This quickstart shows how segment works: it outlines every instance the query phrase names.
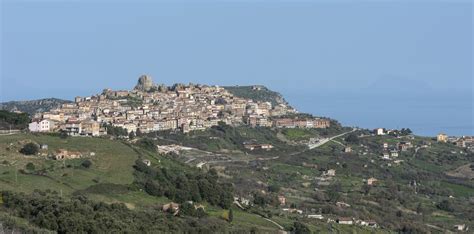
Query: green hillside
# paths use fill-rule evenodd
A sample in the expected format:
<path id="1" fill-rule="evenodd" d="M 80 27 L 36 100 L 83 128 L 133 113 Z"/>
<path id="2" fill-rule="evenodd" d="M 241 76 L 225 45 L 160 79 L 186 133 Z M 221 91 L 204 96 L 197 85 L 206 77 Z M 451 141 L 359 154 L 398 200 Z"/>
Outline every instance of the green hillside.
<path id="1" fill-rule="evenodd" d="M 82 209 L 70 209 L 70 215 L 76 216 L 78 220 L 88 220 L 88 214 L 80 211 L 88 206 L 95 207 L 103 203 L 108 204 L 123 204 L 125 207 L 115 206 L 109 207 L 107 211 L 101 211 L 100 215 L 114 217 L 114 225 L 106 228 L 121 230 L 126 226 L 125 230 L 133 232 L 138 231 L 139 225 L 146 226 L 145 222 L 149 217 L 159 220 L 167 226 L 149 226 L 155 230 L 169 231 L 188 230 L 214 232 L 218 230 L 241 230 L 247 228 L 255 228 L 259 230 L 275 231 L 279 228 L 254 214 L 236 213 L 236 221 L 243 226 L 230 226 L 219 217 L 226 211 L 217 204 L 212 205 L 205 201 L 201 201 L 209 215 L 197 219 L 191 216 L 170 217 L 160 211 L 161 205 L 172 201 L 168 198 L 169 194 L 157 195 L 150 195 L 140 181 L 148 178 L 154 180 L 142 172 L 138 173 L 135 167 L 137 160 L 147 159 L 151 161 L 151 168 L 162 168 L 168 170 L 168 175 L 178 176 L 182 173 L 195 173 L 198 177 L 201 172 L 172 159 L 161 156 L 150 150 L 140 142 L 136 144 L 99 138 L 69 138 L 63 139 L 54 135 L 34 134 L 19 134 L 0 137 L 0 191 L 11 191 L 0 196 L 0 204 L 9 204 L 13 202 L 18 205 L 0 208 L 0 222 L 6 230 L 13 230 L 37 232 L 43 232 L 47 229 L 61 231 L 64 226 L 49 226 L 43 221 L 39 221 L 24 213 L 25 209 L 39 209 L 33 212 L 49 212 L 42 207 L 50 202 L 61 200 L 64 206 L 70 206 L 80 196 L 88 200 L 80 200 Z M 58 149 L 66 149 L 70 151 L 78 151 L 87 156 L 83 158 L 57 161 L 49 159 L 45 156 L 25 156 L 18 152 L 21 147 L 30 142 L 48 146 L 48 150 L 41 150 L 40 154 L 46 155 L 55 153 Z M 78 221 L 77 226 L 66 232 L 99 231 L 104 228 L 103 223 L 95 223 L 88 229 Z M 148 217 L 130 227 L 126 224 L 128 216 L 139 217 L 144 214 Z M 18 204 L 29 204 L 33 200 L 41 203 L 41 207 L 27 207 Z M 85 168 L 82 163 L 87 160 L 93 162 L 89 168 Z M 46 223 L 55 223 L 55 217 L 49 215 Z M 114 216 L 117 212 L 123 214 L 124 219 Z M 33 170 L 28 164 L 34 164 Z M 173 201 L 180 201 L 178 196 Z M 95 156 L 89 156 L 92 151 Z M 196 225 L 197 221 L 203 225 Z"/>
<path id="2" fill-rule="evenodd" d="M 161 231 L 198 230 L 210 232 L 237 231 L 248 232 L 252 231 L 275 232 L 281 227 L 285 230 L 308 229 L 314 232 L 354 232 L 358 233 L 417 232 L 450 232 L 455 224 L 473 225 L 473 209 L 474 185 L 472 179 L 474 159 L 473 153 L 450 144 L 437 142 L 431 138 L 404 136 L 358 136 L 368 132 L 340 128 L 329 131 L 321 130 L 255 128 L 220 125 L 211 129 L 183 134 L 175 132 L 152 133 L 130 141 L 80 137 L 74 138 L 62 138 L 56 135 L 36 134 L 24 134 L 0 136 L 0 190 L 12 192 L 2 195 L 7 203 L 14 201 L 15 205 L 0 207 L 0 220 L 10 228 L 33 231 L 62 230 L 66 224 L 58 221 L 60 217 L 48 215 L 47 204 L 56 201 L 67 207 L 79 202 L 77 209 L 70 208 L 70 214 L 86 221 L 90 214 L 82 210 L 91 208 L 95 215 L 112 218 L 112 213 L 122 214 L 111 223 L 94 222 L 89 230 L 80 225 L 70 230 L 97 231 L 127 226 L 132 233 L 140 226 L 129 225 L 127 217 L 152 217 L 170 225 Z M 174 217 L 161 211 L 161 206 L 172 201 L 185 206 L 189 200 L 205 207 L 203 211 L 186 210 Z M 410 142 L 413 146 L 391 161 L 381 159 L 383 141 L 394 147 L 401 142 Z M 344 225 L 326 220 L 337 220 L 342 217 L 350 217 L 356 220 L 372 220 L 381 227 L 375 229 L 358 225 Z M 80 152 L 84 157 L 79 159 L 53 160 L 46 157 L 60 149 Z M 29 142 L 49 146 L 34 156 L 25 156 L 18 151 Z M 178 153 L 158 154 L 154 146 L 171 144 L 191 147 Z M 334 136 L 347 133 L 311 150 L 305 146 L 311 138 Z M 244 142 L 273 144 L 272 150 L 249 150 L 243 147 Z M 254 205 L 241 207 L 231 202 L 233 196 L 250 200 Z M 47 218 L 40 222 L 26 212 L 43 212 Z M 307 218 L 307 214 L 322 214 L 323 220 Z M 286 212 L 284 208 L 302 210 L 304 214 Z M 328 169 L 335 169 L 335 176 L 324 176 Z M 369 177 L 378 179 L 374 185 L 366 185 Z M 287 204 L 280 204 L 277 196 L 285 196 Z M 229 208 L 233 210 L 232 222 L 226 221 L 229 212 Z M 351 147 L 352 152 L 344 153 L 344 147 Z M 142 163 L 144 159 L 150 160 L 150 167 Z M 104 210 L 93 210 L 100 206 L 105 206 Z M 203 163 L 202 170 L 195 167 Z"/>

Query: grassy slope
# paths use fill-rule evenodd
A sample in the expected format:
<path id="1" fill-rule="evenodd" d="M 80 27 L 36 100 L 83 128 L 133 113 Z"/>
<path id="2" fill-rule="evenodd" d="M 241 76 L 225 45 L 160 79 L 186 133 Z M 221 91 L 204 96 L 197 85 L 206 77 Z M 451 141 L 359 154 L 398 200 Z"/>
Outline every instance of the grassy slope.
<path id="1" fill-rule="evenodd" d="M 0 136 L 0 190 L 7 190 L 30 193 L 36 189 L 41 190 L 52 190 L 67 196 L 76 191 L 83 190 L 98 183 L 110 183 L 127 185 L 133 182 L 133 166 L 136 159 L 141 158 L 151 159 L 153 166 L 161 166 L 178 170 L 186 170 L 186 166 L 164 157 L 160 157 L 148 151 L 117 141 L 95 138 L 73 138 L 61 139 L 55 136 L 23 134 L 18 135 Z M 84 152 L 95 152 L 96 156 L 88 158 L 93 162 L 92 168 L 86 169 L 79 166 L 83 159 L 56 161 L 37 156 L 27 157 L 17 152 L 21 145 L 28 141 L 32 141 L 43 144 L 48 144 L 50 153 L 58 149 L 65 149 Z M 167 198 L 151 196 L 142 191 L 138 190 L 124 193 L 85 193 L 89 198 L 98 201 L 109 203 L 123 202 L 129 209 L 144 209 L 157 208 L 162 204 L 170 202 Z M 272 232 L 278 230 L 275 226 L 256 215 L 250 214 L 236 209 L 234 227 L 255 227 L 259 229 Z M 30 174 L 24 174 L 14 171 L 25 168 L 28 162 L 34 163 L 36 170 L 46 169 L 46 175 L 42 176 Z M 206 205 L 206 208 L 212 217 L 219 218 L 223 211 L 219 208 Z M 2 161 L 7 161 L 8 165 L 3 164 Z M 73 165 L 69 168 L 63 165 Z M 34 227 L 25 223 L 25 226 Z M 14 178 L 16 173 L 17 182 Z"/>
<path id="2" fill-rule="evenodd" d="M 422 204 L 425 213 L 426 223 L 438 225 L 449 230 L 455 223 L 470 222 L 461 214 L 467 210 L 458 210 L 453 213 L 443 212 L 436 208 L 435 204 L 447 198 L 451 194 L 457 198 L 451 200 L 459 207 L 469 204 L 468 198 L 474 196 L 474 189 L 471 181 L 465 181 L 463 185 L 452 182 L 443 173 L 461 165 L 472 163 L 472 159 L 465 154 L 451 154 L 455 151 L 459 152 L 459 148 L 449 144 L 439 144 L 429 139 L 416 137 L 412 142 L 430 141 L 433 145 L 427 149 L 421 149 L 414 158 L 414 148 L 402 153 L 398 159 L 405 161 L 398 165 L 387 166 L 387 161 L 381 159 L 381 152 L 380 147 L 383 142 L 388 142 L 392 145 L 404 140 L 389 136 L 364 138 L 364 145 L 376 145 L 377 150 L 369 150 L 366 155 L 361 155 L 364 148 L 357 144 L 346 143 L 342 138 L 338 140 L 352 147 L 356 152 L 349 154 L 342 153 L 343 146 L 334 142 L 330 142 L 319 148 L 294 155 L 281 155 L 280 159 L 263 162 L 263 164 L 254 168 L 239 168 L 239 174 L 233 172 L 233 176 L 243 177 L 248 181 L 259 180 L 266 184 L 276 184 L 284 188 L 283 192 L 287 197 L 287 203 L 293 203 L 298 204 L 315 202 L 312 206 L 319 208 L 318 202 L 312 201 L 315 187 L 325 191 L 328 187 L 315 185 L 313 178 L 322 174 L 319 168 L 331 168 L 336 169 L 336 175 L 331 184 L 337 183 L 341 184 L 342 200 L 348 201 L 361 216 L 375 219 L 380 223 L 382 219 L 378 215 L 384 213 L 384 204 L 377 203 L 377 197 L 387 197 L 386 191 L 389 191 L 388 186 L 399 185 L 403 192 L 399 192 L 398 196 L 405 197 L 405 203 L 392 202 L 391 212 L 395 214 L 398 209 L 402 210 L 406 216 L 412 215 L 418 204 Z M 406 176 L 418 175 L 412 172 L 418 173 L 425 178 L 417 181 L 422 187 L 448 191 L 448 195 L 438 195 L 427 197 L 423 194 L 414 194 L 408 185 L 410 180 Z M 375 177 L 381 181 L 373 188 L 370 196 L 363 196 L 361 192 L 364 184 L 364 178 Z M 302 162 L 317 164 L 319 169 L 302 166 Z M 292 135 L 297 136 L 303 133 L 298 131 Z M 274 213 L 281 213 L 278 209 L 274 209 Z M 376 214 L 371 213 L 372 210 L 378 210 Z M 228 169 L 227 173 L 232 173 L 232 169 Z M 270 168 L 262 171 L 263 167 Z M 306 188 L 304 183 L 309 184 Z"/>
<path id="3" fill-rule="evenodd" d="M 152 166 L 161 166 L 178 170 L 185 170 L 189 168 L 166 157 L 162 157 L 141 148 L 118 141 L 94 138 L 74 138 L 62 139 L 52 136 L 21 134 L 23 135 L 0 136 L 0 188 L 17 191 L 30 192 L 35 189 L 49 189 L 68 194 L 95 184 L 94 180 L 103 183 L 130 184 L 133 180 L 133 162 L 139 158 L 146 158 L 152 160 Z M 336 169 L 337 175 L 334 180 L 341 184 L 343 193 L 348 193 L 347 198 L 351 200 L 360 193 L 364 179 L 373 176 L 381 180 L 379 186 L 372 190 L 376 191 L 387 188 L 385 184 L 389 179 L 385 177 L 388 172 L 398 175 L 409 169 L 439 174 L 456 167 L 459 163 L 464 164 L 469 162 L 469 158 L 460 155 L 453 165 L 442 161 L 450 156 L 440 157 L 457 148 L 449 145 L 434 145 L 428 150 L 419 152 L 417 156 L 413 157 L 411 152 L 404 153 L 398 158 L 406 161 L 400 166 L 385 168 L 379 154 L 359 155 L 345 155 L 341 153 L 342 146 L 334 142 L 330 142 L 322 147 L 296 155 L 281 155 L 280 159 L 264 162 L 270 169 L 262 172 L 246 166 L 239 171 L 240 177 L 277 184 L 300 191 L 296 196 L 288 196 L 290 202 L 299 203 L 312 196 L 314 189 L 313 183 L 307 188 L 302 187 L 303 182 L 312 182 L 312 178 L 318 176 L 322 173 L 317 169 L 302 166 L 302 162 L 314 163 L 322 167 Z M 92 168 L 86 169 L 79 167 L 63 168 L 63 162 L 33 157 L 26 157 L 16 152 L 26 139 L 48 144 L 51 152 L 59 148 L 63 148 L 85 152 L 96 152 L 96 156 L 92 158 L 93 164 Z M 148 195 L 141 191 L 133 191 L 121 194 L 87 194 L 90 198 L 108 203 L 117 202 L 124 202 L 129 208 L 138 209 L 145 209 L 169 202 L 166 198 L 159 198 Z M 429 223 L 457 223 L 459 219 L 446 212 L 436 211 L 432 201 L 440 201 L 444 197 L 436 197 L 423 200 L 420 195 L 417 199 L 405 204 L 403 209 L 415 210 L 417 205 L 420 201 L 430 212 L 435 211 L 432 215 L 426 217 Z M 246 213 L 235 209 L 234 226 L 257 227 L 262 230 L 276 230 L 275 225 L 264 220 L 257 215 Z M 435 186 L 447 188 L 453 191 L 453 196 L 468 198 L 474 194 L 472 188 L 441 180 L 436 182 Z M 15 183 L 15 168 L 24 168 L 27 162 L 33 162 L 37 169 L 47 168 L 47 176 L 30 175 L 18 174 L 18 184 Z M 326 231 L 328 224 L 309 220 L 307 224 L 313 231 Z M 385 141 L 395 144 L 398 140 L 388 137 L 371 137 L 366 140 L 378 145 Z M 376 205 L 371 205 L 372 209 L 379 209 L 371 197 L 364 197 L 363 201 L 354 201 L 353 206 L 364 210 L 367 205 L 364 200 L 370 201 Z M 235 135 L 270 140 L 247 129 L 236 129 L 240 133 Z M 295 220 L 287 217 L 275 216 L 271 218 L 286 227 L 290 227 Z M 207 210 L 211 216 L 220 217 L 222 210 L 214 207 L 207 206 Z M 391 180 L 405 187 L 408 181 L 395 176 Z M 349 230 L 347 226 L 333 224 L 334 229 L 344 232 Z M 66 165 L 79 165 L 82 160 L 66 160 Z M 2 160 L 6 160 L 12 165 L 6 166 L 1 164 Z M 367 229 L 360 229 L 356 233 L 365 233 Z M 356 150 L 362 150 L 356 145 L 351 145 Z M 347 163 L 347 169 L 342 168 L 343 163 Z M 376 163 L 369 163 L 370 159 L 374 159 Z M 307 175 L 308 179 L 302 178 Z M 368 164 L 367 168 L 362 166 Z M 8 146 L 11 150 L 7 151 Z"/>
<path id="4" fill-rule="evenodd" d="M 41 135 L 19 134 L 21 135 L 0 136 L 0 162 L 6 160 L 9 164 L 0 166 L 0 185 L 6 188 L 24 192 L 30 192 L 36 189 L 50 189 L 65 193 L 70 193 L 76 190 L 86 188 L 98 182 L 103 183 L 129 184 L 133 182 L 133 169 L 131 166 L 137 158 L 136 153 L 127 146 L 121 143 L 103 139 L 89 138 L 73 138 L 61 139 L 57 137 L 45 135 Z M 80 163 L 85 159 L 77 159 L 61 161 L 47 160 L 43 157 L 25 157 L 16 151 L 21 148 L 22 142 L 31 141 L 42 144 L 47 144 L 49 147 L 47 154 L 51 153 L 59 149 L 64 149 L 82 152 L 85 156 L 92 152 L 96 152 L 95 156 L 87 157 L 93 162 L 93 166 L 89 169 L 84 169 L 80 167 Z M 15 173 L 16 169 L 24 169 L 26 164 L 30 162 L 35 165 L 36 170 L 46 169 L 46 174 L 42 176 L 30 174 Z M 18 176 L 16 181 L 15 174 Z"/>

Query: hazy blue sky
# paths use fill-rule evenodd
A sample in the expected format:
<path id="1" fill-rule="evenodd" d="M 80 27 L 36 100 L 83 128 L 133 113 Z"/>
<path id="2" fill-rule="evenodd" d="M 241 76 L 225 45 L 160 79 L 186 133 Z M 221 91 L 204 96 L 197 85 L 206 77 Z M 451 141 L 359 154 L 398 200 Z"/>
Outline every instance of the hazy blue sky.
<path id="1" fill-rule="evenodd" d="M 301 110 L 337 118 L 348 124 L 399 126 L 414 124 L 401 121 L 397 114 L 404 111 L 421 120 L 442 115 L 441 122 L 449 118 L 461 127 L 469 129 L 463 134 L 473 134 L 473 75 L 472 64 L 473 6 L 472 1 L 246 1 L 24 1 L 3 0 L 1 7 L 1 90 L 0 101 L 53 97 L 72 99 L 76 95 L 92 95 L 107 87 L 115 89 L 128 89 L 134 86 L 139 75 L 150 74 L 156 82 L 168 84 L 186 82 L 226 85 L 235 84 L 263 84 L 282 93 Z M 430 110 L 421 110 L 420 106 L 429 106 Z M 423 103 L 409 104 L 424 99 Z"/>

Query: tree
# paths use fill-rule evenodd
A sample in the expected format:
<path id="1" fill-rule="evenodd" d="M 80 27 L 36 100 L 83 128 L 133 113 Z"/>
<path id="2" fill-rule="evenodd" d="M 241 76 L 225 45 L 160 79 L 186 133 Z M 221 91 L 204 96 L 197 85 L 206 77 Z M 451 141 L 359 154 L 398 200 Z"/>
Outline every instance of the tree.
<path id="1" fill-rule="evenodd" d="M 396 212 L 396 216 L 400 218 L 404 215 L 403 214 L 401 210 L 399 210 Z"/>
<path id="2" fill-rule="evenodd" d="M 408 135 L 412 134 L 412 132 L 410 128 L 405 128 L 407 129 L 403 128 L 402 128 L 400 132 L 401 132 L 401 135 Z"/>
<path id="3" fill-rule="evenodd" d="M 364 195 L 368 195 L 370 193 L 371 187 L 370 185 L 365 184 L 362 186 L 362 190 L 364 194 Z"/>
<path id="4" fill-rule="evenodd" d="M 62 139 L 66 139 L 68 137 L 68 133 L 66 131 L 62 130 L 59 132 L 59 137 Z"/>
<path id="5" fill-rule="evenodd" d="M 341 185 L 339 183 L 335 183 L 328 188 L 327 193 L 328 197 L 330 201 L 334 202 L 338 201 L 341 196 Z"/>
<path id="6" fill-rule="evenodd" d="M 33 163 L 29 162 L 30 163 L 26 164 L 25 168 L 30 171 L 34 171 L 35 169 L 35 165 Z"/>
<path id="7" fill-rule="evenodd" d="M 439 203 L 436 205 L 438 209 L 439 209 L 450 212 L 454 211 L 454 209 L 452 203 L 448 200 L 443 200 L 443 201 Z"/>
<path id="8" fill-rule="evenodd" d="M 229 221 L 231 223 L 233 220 L 233 210 L 231 209 L 229 209 L 228 219 L 228 223 Z"/>
<path id="9" fill-rule="evenodd" d="M 196 215 L 196 211 L 193 204 L 189 202 L 183 202 L 180 206 L 180 210 L 179 214 L 181 215 L 194 216 Z"/>
<path id="10" fill-rule="evenodd" d="M 134 131 L 131 131 L 128 136 L 129 136 L 129 139 L 134 139 L 135 137 L 136 136 Z"/>
<path id="11" fill-rule="evenodd" d="M 135 135 L 139 137 L 142 136 L 143 136 L 143 134 L 141 130 L 139 129 L 138 128 Z"/>
<path id="12" fill-rule="evenodd" d="M 0 110 L 0 129 L 23 129 L 27 127 L 30 121 L 29 117 L 27 113 L 15 113 L 4 110 Z"/>
<path id="13" fill-rule="evenodd" d="M 85 168 L 90 168 L 92 166 L 92 162 L 90 160 L 86 160 L 82 162 L 81 165 Z"/>
<path id="14" fill-rule="evenodd" d="M 39 146 L 37 144 L 33 143 L 27 143 L 27 144 L 23 146 L 24 147 L 20 150 L 20 154 L 21 153 L 25 155 L 36 155 L 39 151 Z"/>
<path id="15" fill-rule="evenodd" d="M 270 192 L 278 193 L 280 190 L 280 186 L 275 184 L 271 185 L 268 187 L 268 189 Z"/>
<path id="16" fill-rule="evenodd" d="M 295 221 L 291 230 L 294 232 L 292 233 L 299 234 L 304 234 L 311 233 L 310 229 L 304 224 L 298 221 L 296 223 Z"/>
<path id="17" fill-rule="evenodd" d="M 416 211 L 418 214 L 422 214 L 423 212 L 423 208 L 421 203 L 418 203 L 416 210 Z"/>
<path id="18" fill-rule="evenodd" d="M 359 137 L 354 133 L 352 133 L 348 135 L 345 139 L 346 142 L 350 143 L 355 144 L 359 143 Z"/>

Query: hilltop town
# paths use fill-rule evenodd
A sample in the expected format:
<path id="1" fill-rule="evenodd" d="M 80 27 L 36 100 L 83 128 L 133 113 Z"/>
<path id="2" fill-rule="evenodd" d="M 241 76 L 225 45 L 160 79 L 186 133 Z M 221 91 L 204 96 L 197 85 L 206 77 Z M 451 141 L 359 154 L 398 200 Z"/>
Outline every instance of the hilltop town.
<path id="1" fill-rule="evenodd" d="M 299 113 L 280 95 L 262 86 L 240 86 L 226 87 L 176 84 L 170 87 L 154 84 L 149 76 L 141 76 L 133 90 L 105 90 L 97 95 L 75 98 L 74 102 L 60 101 L 49 102 L 35 101 L 27 110 L 41 110 L 32 116 L 21 112 L 22 106 L 13 102 L 9 104 L 19 110 L 0 111 L 0 194 L 9 207 L 0 205 L 0 221 L 6 217 L 16 217 L 7 228 L 61 230 L 69 227 L 62 217 L 56 217 L 49 211 L 34 211 L 47 213 L 38 224 L 35 218 L 25 215 L 22 209 L 29 210 L 30 199 L 41 199 L 39 210 L 56 201 L 49 198 L 56 196 L 70 204 L 74 203 L 77 196 L 89 199 L 72 213 L 80 216 L 79 220 L 89 220 L 93 214 L 81 208 L 104 203 L 113 203 L 106 215 L 115 218 L 116 213 L 125 213 L 117 219 L 124 224 L 141 212 L 146 212 L 146 217 L 134 222 L 113 230 L 143 230 L 169 232 L 200 230 L 204 233 L 234 231 L 247 233 L 253 230 L 264 232 L 291 231 L 295 230 L 370 233 L 450 231 L 468 232 L 473 225 L 474 137 L 453 137 L 441 133 L 436 137 L 415 136 L 409 128 L 395 129 L 378 128 L 373 130 L 343 126 L 335 120 Z M 85 232 L 92 227 L 84 222 L 74 231 Z M 106 224 L 97 221 L 93 230 L 98 230 Z M 177 225 L 156 225 L 157 220 Z M 77 223 L 79 219 L 71 219 L 70 223 Z M 122 208 L 116 204 L 123 204 L 128 208 Z"/>
<path id="2" fill-rule="evenodd" d="M 236 96 L 223 87 L 215 86 L 188 84 L 190 85 L 176 84 L 170 87 L 154 84 L 150 76 L 142 75 L 133 91 L 104 89 L 102 93 L 93 96 L 83 97 L 76 97 L 73 103 L 64 103 L 58 108 L 43 112 L 36 113 L 28 128 L 32 132 L 62 132 L 72 136 L 99 136 L 106 135 L 108 126 L 125 129 L 128 134 L 146 133 L 167 130 L 179 130 L 185 133 L 192 131 L 207 129 L 221 122 L 233 126 L 248 125 L 254 127 L 259 126 L 263 127 L 292 128 L 296 127 L 305 128 L 326 128 L 330 126 L 330 120 L 321 118 L 307 117 L 301 118 L 296 115 L 297 111 L 286 103 L 281 102 L 276 104 L 266 101 L 258 101 Z M 253 85 L 253 89 L 257 92 L 263 87 Z"/>
<path id="3" fill-rule="evenodd" d="M 345 233 L 350 231 L 384 233 L 394 231 L 405 232 L 453 231 L 468 232 L 472 224 L 474 162 L 474 137 L 451 137 L 441 133 L 435 137 L 415 136 L 409 128 L 395 129 L 367 129 L 343 126 L 335 120 L 298 112 L 279 94 L 260 85 L 224 87 L 192 84 L 156 85 L 149 76 L 141 76 L 133 90 L 105 90 L 97 95 L 75 98 L 74 102 L 55 99 L 7 104 L 14 109 L 0 111 L 0 186 L 5 190 L 0 192 L 10 207 L 4 211 L 0 205 L 0 216 L 11 216 L 16 209 L 29 209 L 28 205 L 13 207 L 16 198 L 21 197 L 21 204 L 29 204 L 29 199 L 43 199 L 40 204 L 49 204 L 48 196 L 64 196 L 74 200 L 77 194 L 86 197 L 91 207 L 100 202 L 126 204 L 127 210 L 113 205 L 107 215 L 113 216 L 117 212 L 131 212 L 123 216 L 123 223 L 138 212 L 149 212 L 134 231 L 145 226 L 151 230 L 168 232 L 200 229 L 204 232 L 248 231 L 255 230 L 266 232 L 303 230 L 316 232 L 331 231 Z M 33 230 L 38 227 L 57 231 L 66 227 L 61 218 L 50 214 L 39 225 L 25 216 L 19 216 L 23 222 L 16 221 L 7 228 L 22 228 L 21 223 L 29 223 L 23 230 Z M 162 225 L 147 226 L 150 219 L 173 223 L 188 222 L 173 227 Z M 83 232 L 89 225 L 78 225 L 76 232 Z M 96 222 L 96 228 L 103 226 L 102 222 Z M 195 228 L 195 219 L 202 225 Z M 26 192 L 25 196 L 19 196 L 17 192 Z M 47 226 L 48 221 L 59 226 Z M 89 212 L 80 216 L 89 218 Z M 230 216 L 235 212 L 235 222 Z M 79 215 L 81 209 L 73 211 Z"/>

